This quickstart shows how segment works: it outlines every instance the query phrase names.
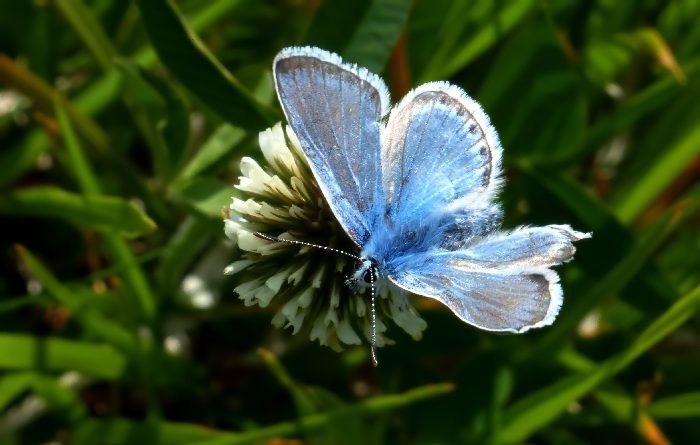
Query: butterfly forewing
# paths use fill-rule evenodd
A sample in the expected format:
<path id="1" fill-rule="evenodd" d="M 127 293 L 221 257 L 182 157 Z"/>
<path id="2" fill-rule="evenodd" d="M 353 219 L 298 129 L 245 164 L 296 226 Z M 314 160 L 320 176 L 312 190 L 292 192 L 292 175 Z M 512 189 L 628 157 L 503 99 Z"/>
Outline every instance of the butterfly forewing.
<path id="1" fill-rule="evenodd" d="M 379 77 L 353 65 L 344 64 L 338 56 L 315 48 L 287 48 L 277 55 L 273 65 L 276 88 L 284 112 L 291 127 L 298 138 L 326 200 L 344 229 L 359 246 L 365 243 L 383 211 L 382 173 L 380 167 L 380 129 L 382 116 L 386 113 L 389 101 L 386 87 Z"/>
<path id="2" fill-rule="evenodd" d="M 423 85 L 412 92 L 392 110 L 382 138 L 382 156 L 385 191 L 390 220 L 399 222 L 424 220 L 438 213 L 460 212 L 465 208 L 478 208 L 488 205 L 499 189 L 501 168 L 501 145 L 487 117 L 479 105 L 458 87 L 440 81 Z"/>

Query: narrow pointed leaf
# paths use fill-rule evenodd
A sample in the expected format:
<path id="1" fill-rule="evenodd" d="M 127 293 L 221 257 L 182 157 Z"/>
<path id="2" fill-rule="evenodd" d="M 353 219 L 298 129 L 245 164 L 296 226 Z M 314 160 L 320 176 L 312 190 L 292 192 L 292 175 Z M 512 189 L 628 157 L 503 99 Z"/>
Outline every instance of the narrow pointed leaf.
<path id="1" fill-rule="evenodd" d="M 348 45 L 343 52 L 344 57 L 349 61 L 365 67 L 372 72 L 382 72 L 397 41 L 402 31 L 412 4 L 412 0 L 373 0 Z"/>
<path id="2" fill-rule="evenodd" d="M 209 51 L 185 21 L 171 0 L 137 0 L 142 18 L 151 40 L 161 60 L 178 79 L 204 103 L 221 116 L 221 118 L 237 126 L 254 131 L 262 130 L 276 119 L 275 115 L 265 106 L 257 102 L 254 97 Z"/>
<path id="3" fill-rule="evenodd" d="M 50 186 L 38 186 L 20 189 L 5 196 L 0 196 L 0 214 L 11 216 L 31 216 L 61 219 L 81 228 L 114 232 L 126 237 L 137 237 L 148 233 L 154 230 L 156 225 L 143 211 L 131 203 L 121 198 L 104 196 L 87 196 L 74 193 Z"/>
<path id="4" fill-rule="evenodd" d="M 63 371 L 78 371 L 87 375 L 101 379 L 114 380 L 122 376 L 125 369 L 126 362 L 123 356 L 108 345 L 48 337 L 36 337 L 28 335 L 10 334 L 0 334 L 0 369 L 26 370 Z"/>
<path id="5" fill-rule="evenodd" d="M 593 371 L 570 375 L 554 383 L 519 400 L 506 411 L 506 420 L 498 433 L 499 443 L 521 443 L 533 433 L 559 416 L 570 404 L 594 389 L 601 383 L 618 373 L 638 357 L 680 326 L 700 310 L 700 286 L 682 298 L 644 330 L 633 343 L 620 353 L 597 366 Z"/>

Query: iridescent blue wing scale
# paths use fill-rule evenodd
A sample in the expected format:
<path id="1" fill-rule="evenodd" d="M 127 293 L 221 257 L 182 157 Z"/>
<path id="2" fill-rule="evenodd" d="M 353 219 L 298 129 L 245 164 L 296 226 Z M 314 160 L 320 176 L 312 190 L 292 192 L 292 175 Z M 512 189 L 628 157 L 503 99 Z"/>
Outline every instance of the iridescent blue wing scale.
<path id="1" fill-rule="evenodd" d="M 382 214 L 384 202 L 380 156 L 380 135 L 381 119 L 388 112 L 389 101 L 386 86 L 380 78 L 363 68 L 343 63 L 339 56 L 316 48 L 305 47 L 301 48 L 286 48 L 278 54 L 273 63 L 274 80 L 279 99 L 290 126 L 299 140 L 316 179 L 326 199 L 339 222 L 358 246 L 364 245 Z"/>
<path id="2" fill-rule="evenodd" d="M 477 210 L 490 206 L 493 197 L 499 192 L 502 149 L 495 131 L 480 106 L 460 88 L 444 82 L 433 82 L 421 86 L 407 95 L 392 111 L 382 137 L 382 156 L 385 190 L 389 219 L 399 224 L 414 225 L 419 221 L 431 220 L 440 215 L 469 213 L 469 209 Z"/>
<path id="3" fill-rule="evenodd" d="M 533 328 L 549 325 L 554 321 L 562 302 L 562 294 L 558 274 L 549 268 L 570 260 L 575 253 L 574 241 L 590 237 L 590 234 L 578 232 L 565 225 L 553 225 L 544 227 L 522 228 L 509 232 L 501 232 L 476 240 L 469 247 L 454 251 L 441 250 L 414 255 L 390 275 L 389 279 L 399 287 L 413 293 L 438 300 L 447 306 L 463 321 L 485 330 L 521 333 Z"/>

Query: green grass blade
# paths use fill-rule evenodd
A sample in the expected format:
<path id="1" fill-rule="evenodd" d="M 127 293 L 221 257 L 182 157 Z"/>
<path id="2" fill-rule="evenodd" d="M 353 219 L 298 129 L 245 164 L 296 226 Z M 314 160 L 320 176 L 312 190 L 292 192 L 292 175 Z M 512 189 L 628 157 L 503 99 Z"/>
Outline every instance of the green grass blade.
<path id="1" fill-rule="evenodd" d="M 121 378 L 126 368 L 126 361 L 121 354 L 108 345 L 46 337 L 36 337 L 28 335 L 12 334 L 0 334 L 0 368 L 15 370 L 41 370 L 49 372 L 60 371 L 77 371 L 96 378 L 108 380 L 115 380 Z"/>
<path id="2" fill-rule="evenodd" d="M 322 388 L 306 385 L 293 379 L 274 354 L 264 349 L 259 349 L 258 353 L 262 356 L 264 362 L 278 381 L 290 394 L 294 400 L 298 415 L 302 417 L 316 413 L 346 408 L 347 406 L 341 399 L 332 393 Z M 310 443 L 328 443 L 353 445 L 362 442 L 363 438 L 367 437 L 367 432 L 364 424 L 359 417 L 350 415 L 329 424 L 326 428 L 313 431 L 304 431 Z"/>
<path id="3" fill-rule="evenodd" d="M 382 72 L 406 22 L 412 4 L 412 0 L 373 0 L 343 53 L 344 58 L 377 73 Z"/>
<path id="4" fill-rule="evenodd" d="M 585 140 L 576 156 L 589 153 L 595 150 L 615 136 L 620 134 L 640 120 L 665 107 L 673 100 L 683 94 L 685 88 L 679 84 L 673 76 L 667 75 L 648 86 L 625 102 L 616 111 L 602 119 L 597 120 L 589 130 Z M 687 76 L 692 78 L 697 77 L 700 72 L 700 58 L 696 58 L 683 65 Z"/>
<path id="5" fill-rule="evenodd" d="M 188 266 L 193 262 L 194 258 L 201 254 L 202 250 L 208 246 L 212 238 L 220 235 L 221 225 L 218 221 L 213 229 L 211 218 L 200 217 L 196 215 L 191 215 L 181 223 L 178 229 L 169 240 L 165 249 L 159 257 L 159 261 L 154 274 L 158 289 L 166 295 L 173 294 L 185 275 Z"/>
<path id="6" fill-rule="evenodd" d="M 700 125 L 692 124 L 683 135 L 663 149 L 663 153 L 649 167 L 641 178 L 636 179 L 633 187 L 629 187 L 626 194 L 618 199 L 614 205 L 617 215 L 623 223 L 631 223 L 642 213 L 659 194 L 663 192 L 679 174 L 685 168 L 700 154 Z"/>
<path id="7" fill-rule="evenodd" d="M 682 224 L 687 218 L 696 213 L 700 204 L 691 191 L 687 199 L 681 199 L 678 205 L 670 208 L 655 221 L 625 255 L 613 265 L 612 269 L 601 279 L 597 280 L 585 294 L 565 305 L 557 321 L 535 347 L 539 352 L 550 351 L 570 338 L 578 323 L 594 308 L 606 299 L 614 296 L 624 289 L 643 269 L 657 250 Z M 611 223 L 607 217 L 608 211 L 583 191 L 554 173 L 550 174 L 526 166 L 522 166 L 551 190 L 558 194 L 567 205 L 583 219 L 588 221 L 594 228 L 604 223 L 607 227 Z"/>
<path id="8" fill-rule="evenodd" d="M 16 248 L 20 258 L 29 271 L 45 288 L 47 292 L 72 312 L 75 317 L 83 324 L 87 331 L 103 340 L 119 350 L 128 354 L 133 353 L 135 344 L 131 332 L 117 323 L 106 318 L 99 312 L 93 308 L 89 307 L 91 302 L 83 294 L 65 286 L 33 255 L 23 247 L 17 246 Z M 89 297 L 97 297 L 94 293 Z"/>
<path id="9" fill-rule="evenodd" d="M 294 400 L 300 416 L 310 414 L 319 410 L 320 406 L 317 406 L 317 401 L 310 397 L 304 386 L 294 380 L 274 354 L 267 350 L 260 348 L 257 353 L 262 357 L 264 363 L 276 379 L 292 396 Z"/>
<path id="10" fill-rule="evenodd" d="M 33 392 L 45 402 L 48 411 L 52 412 L 64 421 L 71 423 L 76 423 L 81 421 L 87 417 L 87 410 L 80 397 L 74 390 L 68 387 L 55 378 L 44 376 L 38 376 L 32 383 Z"/>
<path id="11" fill-rule="evenodd" d="M 35 165 L 38 158 L 41 154 L 48 150 L 50 143 L 45 133 L 38 130 L 31 133 L 23 139 L 14 145 L 6 147 L 0 153 L 0 163 L 3 167 L 0 171 L 0 187 L 5 187 L 9 185 L 24 174 Z"/>
<path id="12" fill-rule="evenodd" d="M 235 125 L 249 130 L 258 131 L 270 125 L 278 117 L 265 106 L 256 101 L 253 95 L 209 52 L 201 41 L 183 19 L 173 3 L 168 0 L 137 0 L 143 21 L 152 42 L 162 61 L 177 78 L 204 103 L 220 115 L 222 119 Z"/>
<path id="13" fill-rule="evenodd" d="M 173 191 L 175 200 L 183 203 L 203 215 L 214 218 L 222 218 L 222 210 L 230 204 L 233 193 L 232 186 L 214 178 L 201 178 L 197 177 L 190 180 L 181 182 L 176 190 Z"/>
<path id="14" fill-rule="evenodd" d="M 450 392 L 455 388 L 450 384 L 436 384 L 413 389 L 400 394 L 379 396 L 342 409 L 306 416 L 294 421 L 285 422 L 240 433 L 234 433 L 205 428 L 197 425 L 163 422 L 156 425 L 152 425 L 120 419 L 105 421 L 92 420 L 81 426 L 77 435 L 80 440 L 76 440 L 76 444 L 85 445 L 92 444 L 97 438 L 104 445 L 130 445 L 135 439 L 158 436 L 160 445 L 230 445 L 253 444 L 269 439 L 296 434 L 305 431 L 314 431 L 320 429 L 349 415 L 369 416 L 406 407 Z"/>
<path id="15" fill-rule="evenodd" d="M 150 150 L 156 176 L 162 181 L 167 181 L 170 175 L 171 167 L 169 148 L 160 129 L 160 123 L 166 109 L 165 102 L 158 92 L 141 77 L 136 67 L 121 58 L 116 62 L 116 66 L 122 76 L 124 89 L 123 100 L 139 130 Z"/>
<path id="16" fill-rule="evenodd" d="M 17 397 L 29 388 L 34 380 L 36 379 L 36 374 L 33 372 L 16 372 L 14 373 L 9 373 L 1 377 L 0 378 L 0 412 L 3 412 L 8 405 Z"/>
<path id="17" fill-rule="evenodd" d="M 147 234 L 155 229 L 155 223 L 141 210 L 129 202 L 121 198 L 100 196 L 85 196 L 73 193 L 52 186 L 39 186 L 20 189 L 5 196 L 0 196 L 0 214 L 15 216 L 30 216 L 47 217 L 61 219 L 82 228 L 113 232 L 131 238 Z"/>
<path id="18" fill-rule="evenodd" d="M 222 159 L 228 159 L 233 151 L 244 138 L 246 134 L 244 130 L 227 124 L 221 124 L 202 145 L 194 156 L 187 164 L 179 176 L 178 181 L 184 181 L 204 173 L 210 172 L 220 165 Z"/>
<path id="19" fill-rule="evenodd" d="M 109 38 L 96 18 L 81 0 L 57 0 L 55 4 L 76 32 L 98 62 L 102 69 L 106 71 L 110 69 L 113 65 L 113 60 L 117 55 L 116 51 Z"/>
<path id="20" fill-rule="evenodd" d="M 577 148 L 583 138 L 587 122 L 587 105 L 581 91 L 579 77 L 563 53 L 554 33 L 541 21 L 532 21 L 541 25 L 528 27 L 510 37 L 490 67 L 477 96 L 493 120 L 505 149 L 506 162 L 513 158 L 524 159 L 531 163 L 545 164 L 555 162 Z"/>
<path id="21" fill-rule="evenodd" d="M 108 138 L 104 131 L 91 119 L 83 113 L 53 87 L 34 74 L 5 55 L 0 52 L 0 82 L 11 88 L 15 89 L 28 97 L 33 101 L 33 105 L 41 112 L 50 115 L 54 114 L 54 102 L 59 102 L 67 114 L 75 124 L 78 131 L 94 148 L 103 151 L 108 151 Z"/>
<path id="22" fill-rule="evenodd" d="M 107 232 L 104 236 L 107 248 L 115 262 L 123 264 L 127 267 L 124 272 L 126 281 L 129 286 L 145 320 L 150 323 L 154 321 L 156 313 L 155 298 L 150 288 L 144 272 L 134 257 L 129 247 L 121 237 Z M 70 122 L 61 105 L 57 103 L 56 114 L 63 139 L 71 162 L 74 169 L 74 173 L 84 192 L 88 195 L 97 195 L 101 194 L 99 184 L 95 174 L 94 174 L 74 133 Z"/>
<path id="23" fill-rule="evenodd" d="M 85 421 L 78 425 L 70 442 L 75 445 L 93 445 L 98 443 L 102 445 L 121 445 L 144 444 L 173 445 L 186 445 L 228 434 L 221 431 L 194 424 L 161 421 L 156 423 L 142 422 L 126 419 L 111 419 L 107 420 L 94 418 Z"/>
<path id="24" fill-rule="evenodd" d="M 499 10 L 494 17 L 485 23 L 464 43 L 458 47 L 439 46 L 434 55 L 421 74 L 419 83 L 435 80 L 443 80 L 450 77 L 462 69 L 478 56 L 501 40 L 503 36 L 523 20 L 534 8 L 537 3 L 533 0 L 523 0 L 515 2 L 508 2 Z"/>
<path id="25" fill-rule="evenodd" d="M 653 417 L 657 419 L 677 418 L 696 417 L 700 417 L 700 392 L 693 392 L 664 398 L 656 400 L 647 408 L 647 412 Z"/>
<path id="26" fill-rule="evenodd" d="M 313 431 L 322 428 L 347 416 L 355 415 L 368 416 L 405 407 L 451 392 L 455 387 L 450 384 L 436 384 L 413 389 L 400 394 L 394 395 L 379 396 L 341 409 L 305 416 L 295 421 L 279 423 L 275 425 L 207 441 L 197 442 L 190 445 L 240 445 L 257 443 L 266 439 L 293 434 L 302 431 Z"/>
<path id="27" fill-rule="evenodd" d="M 4 186 L 10 183 L 30 169 L 40 155 L 49 149 L 51 143 L 42 129 L 32 130 L 23 140 L 11 147 L 5 147 L 0 154 L 0 165 L 4 166 L 0 171 L 0 186 Z M 116 71 L 110 71 L 90 84 L 86 89 L 75 97 L 72 102 L 77 110 L 86 115 L 90 116 L 100 113 L 118 98 L 121 92 L 120 77 Z M 223 18 L 239 5 L 240 0 L 224 0 L 207 5 L 193 15 L 191 22 L 193 30 L 197 32 L 204 30 Z M 140 65 L 151 68 L 157 61 L 155 53 L 150 47 L 144 47 L 134 53 L 131 59 Z M 0 54 L 0 82 L 10 84 L 6 78 L 8 74 L 4 72 L 6 60 Z M 91 142 L 103 142 L 107 139 L 102 135 Z"/>
<path id="28" fill-rule="evenodd" d="M 698 287 L 684 296 L 642 332 L 640 336 L 624 351 L 600 364 L 591 372 L 571 375 L 516 402 L 506 411 L 506 420 L 498 434 L 498 443 L 520 443 L 536 431 L 551 422 L 563 412 L 569 404 L 593 390 L 601 383 L 615 375 L 637 358 L 681 325 L 700 310 L 700 287 Z"/>

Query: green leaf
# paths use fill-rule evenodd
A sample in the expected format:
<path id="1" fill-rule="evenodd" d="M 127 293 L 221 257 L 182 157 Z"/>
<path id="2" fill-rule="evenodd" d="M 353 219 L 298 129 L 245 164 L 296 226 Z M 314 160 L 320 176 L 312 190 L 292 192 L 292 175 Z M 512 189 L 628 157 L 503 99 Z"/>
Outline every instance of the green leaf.
<path id="1" fill-rule="evenodd" d="M 584 74 L 588 80 L 602 86 L 614 80 L 622 71 L 628 67 L 640 51 L 640 47 L 637 41 L 632 37 L 631 33 L 624 33 L 599 39 L 591 42 L 583 51 L 583 61 L 582 65 Z"/>
<path id="2" fill-rule="evenodd" d="M 9 373 L 1 377 L 0 378 L 0 412 L 3 412 L 8 405 L 17 397 L 28 389 L 36 378 L 36 374 L 32 372 L 18 372 L 14 373 Z"/>
<path id="3" fill-rule="evenodd" d="M 603 202 L 598 199 L 575 180 L 556 169 L 533 165 L 526 161 L 522 160 L 516 163 L 519 168 L 535 181 L 539 183 L 555 196 L 559 201 L 590 228 L 594 228 L 612 226 L 616 237 L 624 236 L 626 231 L 622 225 L 617 222 L 611 210 L 607 208 Z"/>
<path id="4" fill-rule="evenodd" d="M 59 103 L 69 117 L 73 120 L 80 135 L 88 141 L 91 147 L 105 153 L 109 147 L 109 138 L 102 128 L 97 125 L 94 121 L 83 113 L 51 85 L 46 82 L 4 54 L 0 53 L 0 82 L 20 92 L 30 98 L 37 110 L 48 115 L 53 115 L 55 110 L 55 103 Z"/>
<path id="5" fill-rule="evenodd" d="M 657 419 L 696 417 L 700 417 L 700 392 L 693 392 L 664 398 L 655 401 L 647 408 L 647 412 L 653 417 Z"/>
<path id="6" fill-rule="evenodd" d="M 183 181 L 175 192 L 175 198 L 180 201 L 185 203 L 204 215 L 211 217 L 222 218 L 222 209 L 230 204 L 234 192 L 233 187 L 215 178 L 195 178 L 188 181 Z"/>
<path id="7" fill-rule="evenodd" d="M 93 14 L 91 10 L 86 7 L 82 0 L 56 0 L 55 4 L 80 37 L 86 46 L 99 63 L 103 70 L 109 70 L 113 65 L 113 60 L 116 55 L 116 51 L 109 38 L 100 24 Z"/>
<path id="8" fill-rule="evenodd" d="M 169 162 L 168 178 L 174 174 L 182 165 L 188 150 L 190 141 L 191 114 L 189 105 L 182 91 L 166 79 L 158 77 L 147 71 L 141 70 L 146 80 L 155 90 L 159 92 L 165 104 L 165 108 L 162 119 L 159 123 L 159 128 L 168 150 Z"/>
<path id="9" fill-rule="evenodd" d="M 194 424 L 161 421 L 156 423 L 141 422 L 125 419 L 118 419 L 106 420 L 90 419 L 79 424 L 71 441 L 75 445 L 92 445 L 96 444 L 109 445 L 155 444 L 162 445 L 184 445 L 221 436 L 226 433 Z"/>
<path id="10" fill-rule="evenodd" d="M 120 378 L 126 369 L 124 356 L 108 345 L 46 337 L 36 337 L 28 335 L 12 334 L 0 334 L 0 368 L 11 370 L 64 371 L 77 371 L 96 378 L 108 380 L 115 380 Z"/>
<path id="11" fill-rule="evenodd" d="M 125 101 L 130 108 L 144 138 L 151 148 L 157 175 L 161 181 L 168 181 L 182 162 L 188 146 L 190 134 L 190 112 L 184 96 L 171 82 L 123 59 L 119 59 L 116 63 L 125 80 Z"/>
<path id="12" fill-rule="evenodd" d="M 125 267 L 124 275 L 133 297 L 141 311 L 142 315 L 147 322 L 153 322 L 156 310 L 155 298 L 143 271 L 131 252 L 130 248 L 120 236 L 105 231 L 104 236 L 106 246 L 110 255 L 115 262 L 122 263 Z M 55 107 L 60 130 L 73 171 L 84 193 L 89 196 L 99 196 L 101 192 L 99 182 L 74 132 L 69 119 L 61 104 L 57 102 Z"/>
<path id="13" fill-rule="evenodd" d="M 212 173 L 217 167 L 221 167 L 222 161 L 230 158 L 235 149 L 244 138 L 246 134 L 245 131 L 228 124 L 223 124 L 217 128 L 214 132 L 202 145 L 191 160 L 186 165 L 177 180 L 183 182 L 204 173 Z"/>
<path id="14" fill-rule="evenodd" d="M 193 261 L 209 244 L 214 237 L 221 237 L 221 223 L 217 221 L 213 228 L 211 219 L 194 214 L 190 216 L 181 223 L 177 230 L 168 241 L 167 247 L 159 257 L 159 261 L 155 271 L 155 276 L 158 287 L 165 294 L 174 294 L 181 283 L 188 267 Z"/>
<path id="15" fill-rule="evenodd" d="M 209 429 L 197 425 L 169 422 L 160 422 L 156 425 L 148 424 L 120 419 L 108 421 L 100 421 L 92 420 L 82 424 L 76 435 L 75 444 L 86 445 L 97 443 L 104 445 L 129 445 L 135 443 L 154 443 L 152 438 L 157 437 L 159 445 L 230 445 L 253 444 L 277 437 L 297 434 L 302 431 L 312 431 L 323 428 L 350 415 L 370 416 L 408 406 L 451 392 L 454 387 L 450 384 L 435 384 L 413 389 L 400 394 L 380 396 L 372 398 L 344 408 L 306 416 L 299 419 L 239 433 L 234 433 Z M 152 442 L 143 442 L 148 438 Z"/>
<path id="16" fill-rule="evenodd" d="M 600 364 L 592 371 L 568 376 L 519 400 L 506 411 L 506 420 L 497 435 L 499 443 L 521 443 L 533 433 L 559 416 L 570 403 L 587 394 L 604 381 L 615 375 L 698 312 L 700 308 L 700 286 L 683 297 L 650 325 L 622 352 Z"/>
<path id="17" fill-rule="evenodd" d="M 178 79 L 196 96 L 225 120 L 232 124 L 248 130 L 259 131 L 273 123 L 277 118 L 267 107 L 257 102 L 252 94 L 209 52 L 201 41 L 186 23 L 174 5 L 170 0 L 138 0 L 137 3 L 150 38 L 161 60 Z"/>
<path id="18" fill-rule="evenodd" d="M 114 232 L 126 237 L 137 237 L 153 231 L 156 227 L 155 223 L 140 209 L 131 203 L 121 198 L 102 196 L 86 196 L 73 193 L 51 186 L 38 186 L 19 189 L 5 196 L 0 196 L 0 214 L 11 216 L 30 216 L 45 217 L 61 219 L 82 228 Z"/>
<path id="19" fill-rule="evenodd" d="M 36 131 L 31 133 L 15 145 L 8 147 L 4 147 L 0 154 L 0 165 L 4 166 L 0 170 L 0 187 L 6 187 L 34 166 L 39 156 L 47 150 L 50 146 L 50 142 L 44 132 Z"/>
<path id="20" fill-rule="evenodd" d="M 143 78 L 137 67 L 124 60 L 118 60 L 116 65 L 124 80 L 124 94 L 123 99 L 143 138 L 150 149 L 157 177 L 162 181 L 167 181 L 172 173 L 172 167 L 170 157 L 170 149 L 167 145 L 161 129 L 165 122 L 160 123 L 167 108 L 165 102 L 158 92 L 147 82 Z"/>
<path id="21" fill-rule="evenodd" d="M 342 52 L 344 59 L 365 67 L 372 72 L 378 73 L 382 72 L 407 20 L 412 4 L 412 0 L 373 0 L 370 4 L 368 9 L 355 31 L 348 44 Z"/>
<path id="22" fill-rule="evenodd" d="M 259 349 L 258 351 L 268 368 L 273 374 L 280 384 L 284 386 L 293 398 L 295 403 L 298 414 L 301 417 L 315 413 L 346 408 L 347 406 L 341 399 L 330 392 L 318 387 L 305 385 L 293 379 L 275 356 L 267 350 Z M 318 431 L 307 431 L 307 437 L 311 443 L 355 444 L 360 442 L 368 436 L 367 430 L 358 416 L 347 416 Z"/>
<path id="23" fill-rule="evenodd" d="M 638 148 L 642 153 L 636 169 L 630 169 L 611 201 L 621 222 L 629 223 L 635 220 L 679 175 L 700 153 L 700 128 L 697 124 L 697 120 L 700 116 L 700 109 L 693 93 L 700 91 L 700 81 L 696 81 L 686 92 L 686 96 L 680 98 L 667 110 L 663 120 L 654 125 L 650 134 L 645 135 L 643 146 Z"/>
<path id="24" fill-rule="evenodd" d="M 37 129 L 32 131 L 18 143 L 10 147 L 4 147 L 0 154 L 0 163 L 3 167 L 0 171 L 0 186 L 6 186 L 32 167 L 40 154 L 48 150 L 52 144 L 43 129 Z M 88 116 L 96 114 L 103 110 L 115 101 L 121 92 L 120 77 L 118 73 L 113 70 L 91 83 L 86 89 L 73 99 L 76 109 Z M 194 31 L 202 31 L 226 16 L 240 3 L 236 0 L 214 2 L 207 5 L 193 15 L 191 22 Z M 157 59 L 151 47 L 145 46 L 129 58 L 142 66 L 149 67 L 154 65 Z M 10 83 L 3 77 L 4 73 L 0 73 L 0 81 Z M 0 71 L 5 67 L 0 66 Z"/>
<path id="25" fill-rule="evenodd" d="M 372 0 L 336 0 L 327 2 L 322 2 L 315 13 L 313 20 L 304 39 L 304 44 L 319 47 L 336 53 L 342 54 L 366 15 L 372 3 Z"/>
<path id="26" fill-rule="evenodd" d="M 53 377 L 38 376 L 32 383 L 32 387 L 35 394 L 45 401 L 49 410 L 57 414 L 67 422 L 72 423 L 78 422 L 87 416 L 87 410 L 80 398 L 73 390 L 63 385 Z"/>
<path id="27" fill-rule="evenodd" d="M 678 83 L 683 84 L 686 78 L 685 74 L 678 64 L 671 50 L 666 42 L 656 29 L 647 27 L 637 29 L 595 40 L 585 49 L 583 55 L 584 59 L 583 63 L 584 75 L 591 81 L 601 86 L 614 81 L 636 59 L 641 55 L 647 55 L 654 59 L 668 70 L 675 78 Z"/>
<path id="28" fill-rule="evenodd" d="M 570 152 L 575 151 L 583 138 L 587 119 L 586 104 L 580 88 L 577 75 L 565 58 L 558 42 L 550 29 L 543 23 L 539 26 L 531 26 L 513 36 L 492 65 L 479 92 L 478 97 L 497 128 L 505 151 L 506 160 L 518 157 L 533 163 L 553 163 L 570 156 Z"/>
<path id="29" fill-rule="evenodd" d="M 680 204 L 675 208 L 669 209 L 655 221 L 625 255 L 613 267 L 610 271 L 590 285 L 585 294 L 564 307 L 556 324 L 550 328 L 545 337 L 541 339 L 537 347 L 539 351 L 550 351 L 571 336 L 576 326 L 583 318 L 588 313 L 608 298 L 612 297 L 623 290 L 643 269 L 660 245 L 670 237 L 686 218 L 694 214 L 700 204 L 696 199 L 691 202 Z"/>
<path id="30" fill-rule="evenodd" d="M 73 312 L 74 316 L 84 325 L 87 330 L 126 354 L 133 354 L 135 350 L 133 336 L 128 330 L 117 323 L 105 317 L 99 312 L 93 308 L 89 307 L 90 297 L 95 298 L 96 294 L 92 293 L 87 297 L 82 293 L 69 289 L 57 280 L 31 253 L 21 246 L 16 246 L 17 252 L 30 273 L 46 288 L 47 292 L 54 296 L 59 302 Z"/>
<path id="31" fill-rule="evenodd" d="M 455 46 L 446 43 L 442 40 L 435 41 L 436 48 L 431 59 L 426 65 L 420 76 L 420 83 L 436 80 L 442 80 L 450 77 L 465 67 L 473 60 L 491 47 L 499 42 L 502 37 L 517 25 L 537 6 L 535 0 L 520 0 L 522 1 L 504 3 L 503 7 L 496 10 L 492 17 L 487 18 L 481 25 L 469 38 L 459 40 L 458 36 L 463 29 L 463 17 L 459 12 L 448 14 L 448 20 L 455 22 L 455 27 L 445 23 L 444 28 L 449 30 L 449 35 L 453 36 Z M 458 9 L 460 4 L 468 6 L 473 2 L 454 2 L 454 7 Z"/>
<path id="32" fill-rule="evenodd" d="M 593 122 L 586 134 L 583 143 L 579 145 L 579 149 L 570 153 L 569 161 L 598 149 L 604 144 L 616 136 L 622 134 L 631 127 L 650 115 L 666 107 L 683 94 L 686 88 L 680 85 L 672 76 L 668 75 L 661 78 L 634 95 L 620 105 L 620 107 L 611 113 Z M 683 66 L 688 77 L 696 77 L 700 71 L 700 58 L 696 58 Z"/>

